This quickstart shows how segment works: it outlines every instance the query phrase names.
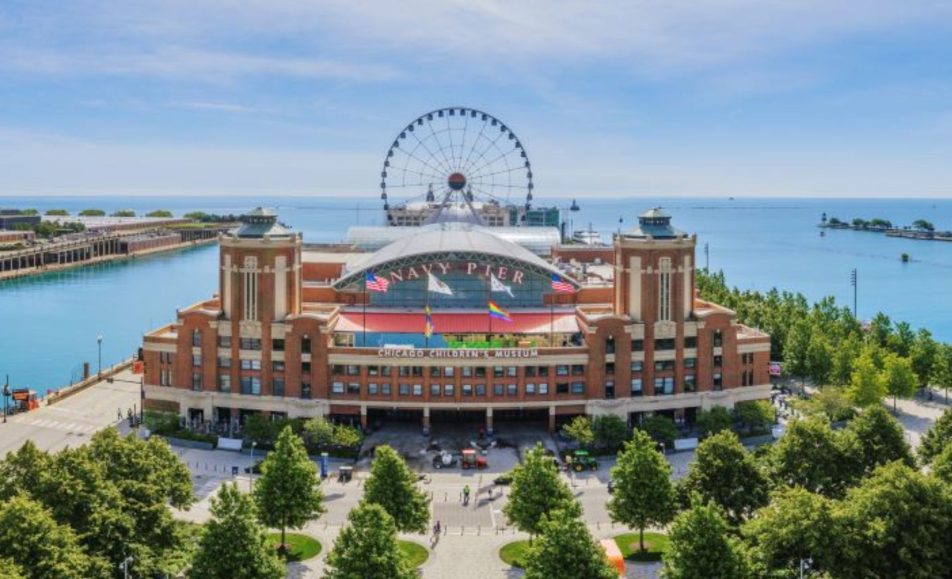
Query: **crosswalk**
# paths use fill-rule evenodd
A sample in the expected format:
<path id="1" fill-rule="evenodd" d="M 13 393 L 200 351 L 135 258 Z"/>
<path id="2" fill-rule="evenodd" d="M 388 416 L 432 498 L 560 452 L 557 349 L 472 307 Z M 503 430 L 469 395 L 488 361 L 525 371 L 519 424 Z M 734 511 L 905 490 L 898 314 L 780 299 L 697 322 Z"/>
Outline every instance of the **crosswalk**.
<path id="1" fill-rule="evenodd" d="M 24 418 L 17 421 L 22 424 L 69 433 L 80 434 L 91 434 L 98 430 L 97 426 L 84 423 L 48 418 Z"/>

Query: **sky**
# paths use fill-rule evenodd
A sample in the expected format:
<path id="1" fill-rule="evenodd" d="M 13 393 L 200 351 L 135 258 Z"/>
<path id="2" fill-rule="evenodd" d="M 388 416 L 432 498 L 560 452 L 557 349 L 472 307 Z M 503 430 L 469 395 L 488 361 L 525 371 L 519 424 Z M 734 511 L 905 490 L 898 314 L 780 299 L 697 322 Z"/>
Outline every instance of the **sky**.
<path id="1" fill-rule="evenodd" d="M 1 0 L 0 5 L 0 196 L 93 195 L 374 195 L 386 149 L 404 126 L 423 113 L 448 105 L 483 109 L 507 123 L 518 135 L 532 161 L 537 198 L 599 196 L 952 197 L 952 2 L 905 0 L 757 0 L 495 1 L 211 0 L 97 1 Z"/>

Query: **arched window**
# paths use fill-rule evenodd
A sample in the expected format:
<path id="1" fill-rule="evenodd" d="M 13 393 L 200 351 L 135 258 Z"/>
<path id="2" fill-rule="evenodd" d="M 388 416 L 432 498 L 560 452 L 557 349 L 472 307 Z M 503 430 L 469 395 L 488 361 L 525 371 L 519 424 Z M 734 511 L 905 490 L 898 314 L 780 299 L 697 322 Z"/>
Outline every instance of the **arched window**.
<path id="1" fill-rule="evenodd" d="M 253 256 L 247 256 L 244 260 L 243 276 L 244 312 L 244 320 L 257 320 L 258 286 L 258 269 L 257 258 Z"/>
<path id="2" fill-rule="evenodd" d="M 192 347 L 200 347 L 202 344 L 202 333 L 200 329 L 195 329 L 192 333 Z"/>
<path id="3" fill-rule="evenodd" d="M 659 306 L 658 319 L 662 321 L 671 321 L 671 258 L 664 257 L 659 260 L 659 293 L 658 302 Z"/>
<path id="4" fill-rule="evenodd" d="M 606 339 L 605 346 L 605 354 L 615 354 L 615 341 L 614 336 L 610 336 Z"/>

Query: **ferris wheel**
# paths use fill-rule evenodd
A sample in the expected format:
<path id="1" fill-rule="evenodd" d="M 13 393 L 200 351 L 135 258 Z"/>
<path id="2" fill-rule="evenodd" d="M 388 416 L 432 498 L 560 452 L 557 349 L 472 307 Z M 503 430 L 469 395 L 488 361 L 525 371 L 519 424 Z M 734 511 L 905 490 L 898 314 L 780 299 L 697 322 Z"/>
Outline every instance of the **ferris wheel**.
<path id="1" fill-rule="evenodd" d="M 528 156 L 520 140 L 510 127 L 492 115 L 472 108 L 450 107 L 438 109 L 420 116 L 403 128 L 391 144 L 383 163 L 380 186 L 384 210 L 391 221 L 391 204 L 402 205 L 419 200 L 431 203 L 445 203 L 457 196 L 459 201 L 493 203 L 504 205 L 523 204 L 526 210 L 531 208 L 533 185 L 532 169 Z"/>

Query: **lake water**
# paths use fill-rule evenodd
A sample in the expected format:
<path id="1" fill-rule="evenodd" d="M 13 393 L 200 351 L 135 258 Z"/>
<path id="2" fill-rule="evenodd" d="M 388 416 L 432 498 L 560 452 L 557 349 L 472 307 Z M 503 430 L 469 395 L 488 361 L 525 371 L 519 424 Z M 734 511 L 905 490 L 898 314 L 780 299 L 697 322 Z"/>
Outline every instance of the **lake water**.
<path id="1" fill-rule="evenodd" d="M 567 214 L 577 230 L 591 225 L 608 239 L 613 230 L 631 228 L 638 213 L 659 204 L 672 214 L 675 227 L 698 235 L 698 263 L 704 266 L 704 244 L 708 244 L 711 270 L 723 269 L 731 285 L 764 291 L 774 286 L 803 293 L 813 300 L 832 294 L 842 304 L 852 305 L 851 268 L 859 270 L 859 315 L 866 320 L 879 311 L 933 332 L 940 340 L 952 341 L 952 310 L 944 303 L 952 276 L 952 243 L 894 239 L 881 234 L 829 230 L 824 237 L 816 226 L 823 212 L 841 219 L 884 217 L 899 225 L 921 218 L 929 219 L 940 229 L 952 229 L 952 200 L 764 199 L 578 199 L 581 210 Z M 97 335 L 103 335 L 103 365 L 130 356 L 140 344 L 143 331 L 174 320 L 176 309 L 206 298 L 215 292 L 217 247 L 209 246 L 110 264 L 96 265 L 0 283 L 0 376 L 9 373 L 12 385 L 33 387 L 39 391 L 61 387 L 81 376 L 83 360 L 90 362 L 93 373 L 97 365 Z M 68 208 L 72 213 L 91 206 L 108 210 L 131 208 L 141 212 L 164 207 L 178 214 L 194 210 L 237 213 L 261 204 L 277 209 L 283 222 L 304 233 L 305 242 L 338 242 L 351 224 L 381 224 L 380 203 L 372 199 L 272 198 L 139 198 L 125 199 L 105 198 L 0 198 L 0 207 Z M 902 264 L 900 254 L 908 253 L 913 261 Z M 569 200 L 554 200 L 554 204 L 568 206 Z"/>

